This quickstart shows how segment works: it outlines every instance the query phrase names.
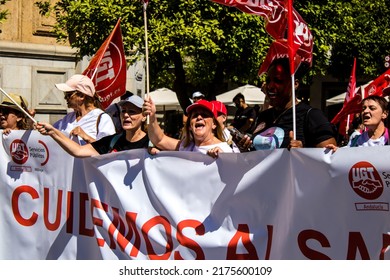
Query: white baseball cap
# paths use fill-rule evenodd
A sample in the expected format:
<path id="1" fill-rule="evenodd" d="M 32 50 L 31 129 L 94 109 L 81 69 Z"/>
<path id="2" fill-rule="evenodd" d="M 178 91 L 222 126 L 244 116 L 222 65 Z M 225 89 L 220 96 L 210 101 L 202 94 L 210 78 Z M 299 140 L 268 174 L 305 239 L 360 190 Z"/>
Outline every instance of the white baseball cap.
<path id="1" fill-rule="evenodd" d="M 118 102 L 118 105 L 121 106 L 126 103 L 130 103 L 136 106 L 137 107 L 142 109 L 142 108 L 144 101 L 142 98 L 136 95 L 131 95 L 125 99 Z"/>
<path id="2" fill-rule="evenodd" d="M 194 92 L 192 96 L 193 100 L 194 98 L 205 97 L 205 95 L 198 91 L 196 92 Z"/>
<path id="3" fill-rule="evenodd" d="M 93 97 L 95 93 L 95 87 L 92 81 L 89 77 L 79 74 L 75 74 L 77 75 L 74 75 L 64 83 L 56 84 L 55 86 L 60 90 L 64 92 L 78 91 L 82 93 L 91 97 Z"/>

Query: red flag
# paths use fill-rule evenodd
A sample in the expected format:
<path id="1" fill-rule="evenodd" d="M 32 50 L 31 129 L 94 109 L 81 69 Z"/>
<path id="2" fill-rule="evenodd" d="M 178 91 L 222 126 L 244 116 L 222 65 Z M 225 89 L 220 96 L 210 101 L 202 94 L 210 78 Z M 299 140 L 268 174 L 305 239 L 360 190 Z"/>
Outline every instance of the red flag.
<path id="1" fill-rule="evenodd" d="M 383 90 L 387 87 L 389 82 L 386 76 L 390 75 L 390 68 L 388 70 L 366 86 L 363 87 L 359 87 L 358 91 L 356 92 L 354 97 L 349 101 L 333 119 L 331 122 L 335 124 L 341 121 L 345 117 L 349 114 L 360 113 L 362 109 L 361 106 L 361 100 L 368 96 L 373 95 L 377 95 L 382 96 L 384 95 Z"/>
<path id="2" fill-rule="evenodd" d="M 382 90 L 382 92 L 383 96 L 387 96 L 390 95 L 390 74 L 385 74 L 385 81 L 387 81 L 387 86 L 385 86 Z"/>
<path id="3" fill-rule="evenodd" d="M 287 5 L 288 13 L 288 50 L 290 65 L 290 73 L 292 76 L 295 72 L 295 66 L 294 64 L 296 51 L 298 50 L 300 46 L 299 44 L 297 49 L 295 46 L 294 38 L 293 19 L 292 4 L 292 0 L 288 0 L 288 7 Z"/>
<path id="4" fill-rule="evenodd" d="M 291 9 L 287 8 L 286 0 L 251 1 L 247 0 L 211 0 L 214 2 L 237 8 L 246 13 L 257 15 L 265 17 L 266 21 L 265 30 L 279 43 L 276 43 L 277 47 L 273 47 L 274 49 L 270 49 L 264 62 L 267 66 L 273 59 L 275 48 L 279 51 L 284 50 L 284 52 L 278 54 L 279 56 L 288 55 L 288 38 L 286 38 L 288 23 L 287 14 L 289 9 L 293 15 L 291 16 L 293 28 L 289 29 L 292 31 L 293 42 L 291 50 L 301 57 L 302 62 L 307 62 L 310 66 L 312 62 L 313 38 L 311 32 L 306 23 L 298 13 L 291 5 Z M 259 75 L 263 74 L 268 68 L 262 65 L 259 71 Z M 281 48 L 281 45 L 285 45 L 285 48 Z"/>
<path id="5" fill-rule="evenodd" d="M 354 62 L 350 77 L 350 79 L 347 90 L 343 106 L 347 103 L 355 96 L 356 90 L 356 76 L 355 71 L 356 73 L 356 58 L 354 58 Z"/>
<path id="6" fill-rule="evenodd" d="M 332 124 L 336 124 L 340 122 L 342 119 L 346 117 L 350 114 L 360 113 L 362 110 L 361 102 L 362 98 L 361 94 L 356 94 L 339 112 L 332 120 L 331 122 Z M 360 86 L 359 91 L 361 91 L 361 87 Z"/>
<path id="7" fill-rule="evenodd" d="M 96 90 L 96 92 L 102 105 L 103 109 L 107 108 L 112 102 L 116 98 L 124 94 L 126 90 L 126 63 L 120 25 L 120 18 L 111 33 L 96 53 L 83 73 L 85 75 L 91 78 L 94 83 Z"/>
<path id="8" fill-rule="evenodd" d="M 388 77 L 390 74 L 390 67 L 389 69 L 373 81 L 367 86 L 364 89 L 363 94 L 364 92 L 363 98 L 368 96 L 371 95 L 377 95 L 382 96 L 386 95 L 386 89 L 389 85 L 389 82 Z"/>
<path id="9" fill-rule="evenodd" d="M 286 41 L 284 40 L 275 40 L 271 45 L 269 49 L 266 57 L 261 65 L 260 69 L 258 74 L 261 75 L 267 71 L 270 65 L 274 59 L 283 58 L 289 58 L 289 48 Z M 297 55 L 296 54 L 294 62 L 295 66 L 293 69 L 297 69 L 301 61 L 301 57 Z"/>
<path id="10" fill-rule="evenodd" d="M 356 90 L 356 77 L 355 73 L 356 69 L 356 58 L 354 58 L 354 62 L 351 73 L 350 78 L 350 79 L 344 101 L 343 107 L 355 96 Z M 350 114 L 344 117 L 343 117 L 340 123 L 339 128 L 339 133 L 344 136 L 346 136 L 348 132 L 349 127 L 352 122 L 354 118 L 354 114 Z"/>

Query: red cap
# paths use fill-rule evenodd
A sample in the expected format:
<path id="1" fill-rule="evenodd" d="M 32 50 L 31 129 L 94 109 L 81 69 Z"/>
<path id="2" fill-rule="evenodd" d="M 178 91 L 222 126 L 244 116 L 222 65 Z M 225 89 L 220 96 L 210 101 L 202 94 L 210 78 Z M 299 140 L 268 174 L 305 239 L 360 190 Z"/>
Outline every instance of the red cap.
<path id="1" fill-rule="evenodd" d="M 201 107 L 206 109 L 212 113 L 215 117 L 216 119 L 217 117 L 217 113 L 216 108 L 213 103 L 203 99 L 202 99 L 188 106 L 186 109 L 187 114 L 191 114 L 189 113 L 196 108 L 197 108 Z"/>
<path id="2" fill-rule="evenodd" d="M 210 102 L 213 103 L 216 109 L 217 113 L 221 113 L 227 116 L 227 109 L 225 105 L 220 101 L 215 100 Z"/>

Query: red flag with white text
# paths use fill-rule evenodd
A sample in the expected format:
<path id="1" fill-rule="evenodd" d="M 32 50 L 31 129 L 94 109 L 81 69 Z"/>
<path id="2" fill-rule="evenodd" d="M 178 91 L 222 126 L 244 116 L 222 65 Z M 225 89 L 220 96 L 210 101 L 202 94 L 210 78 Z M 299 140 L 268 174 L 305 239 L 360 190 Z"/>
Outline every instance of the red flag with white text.
<path id="1" fill-rule="evenodd" d="M 275 57 L 275 50 L 282 51 L 284 52 L 276 55 L 280 57 L 288 55 L 288 38 L 286 38 L 288 23 L 288 4 L 286 0 L 251 1 L 249 0 L 211 0 L 214 2 L 237 8 L 246 13 L 265 17 L 266 23 L 265 30 L 277 41 L 278 41 L 272 50 L 270 49 L 259 71 L 259 75 L 263 74 L 267 70 L 269 65 Z M 299 55 L 302 62 L 306 62 L 311 66 L 312 62 L 313 38 L 311 32 L 306 23 L 295 9 L 291 6 L 293 29 L 293 50 Z M 281 45 L 286 45 L 283 49 Z"/>
<path id="2" fill-rule="evenodd" d="M 368 86 L 364 88 L 363 95 L 364 93 L 363 98 L 368 96 L 371 95 L 375 95 L 384 96 L 387 94 L 383 92 L 389 85 L 389 81 L 388 77 L 390 74 L 390 67 L 387 71 L 382 74 L 368 85 Z"/>
<path id="3" fill-rule="evenodd" d="M 101 46 L 92 59 L 88 67 L 84 70 L 83 74 L 91 78 L 94 83 L 96 89 L 96 93 L 99 98 L 103 109 L 107 108 L 112 102 L 116 98 L 124 94 L 126 90 L 126 62 L 120 26 L 120 18 L 111 33 Z"/>

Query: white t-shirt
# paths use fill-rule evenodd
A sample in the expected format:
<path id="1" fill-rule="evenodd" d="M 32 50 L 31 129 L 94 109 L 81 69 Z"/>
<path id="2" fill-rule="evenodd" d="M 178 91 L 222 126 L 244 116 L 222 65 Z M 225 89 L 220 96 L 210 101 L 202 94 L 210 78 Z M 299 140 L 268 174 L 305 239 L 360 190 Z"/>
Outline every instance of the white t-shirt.
<path id="1" fill-rule="evenodd" d="M 179 149 L 179 151 L 186 151 L 199 152 L 205 154 L 207 154 L 207 151 L 215 147 L 219 147 L 224 151 L 222 152 L 232 153 L 233 151 L 231 147 L 226 143 L 228 142 L 223 142 L 215 144 L 203 146 L 196 146 L 192 141 L 189 146 L 185 147 L 183 145 L 183 140 L 180 144 Z"/>
<path id="2" fill-rule="evenodd" d="M 371 146 L 381 146 L 388 145 L 389 143 L 389 133 L 387 128 L 385 128 L 385 133 L 384 131 L 383 135 L 376 139 L 371 139 L 368 133 L 368 131 L 365 131 L 359 135 L 356 135 L 353 139 L 351 136 L 351 141 L 349 142 L 347 147 L 359 147 L 364 146 L 362 147 Z"/>
<path id="3" fill-rule="evenodd" d="M 95 139 L 98 140 L 106 136 L 111 135 L 116 133 L 115 127 L 112 120 L 110 116 L 100 109 L 97 108 L 92 110 L 87 114 L 77 121 L 76 118 L 76 114 L 74 111 L 69 113 L 63 118 L 54 123 L 53 126 L 65 134 L 69 135 L 71 130 L 78 126 L 82 128 L 86 134 Z M 82 145 L 87 143 L 79 136 L 78 142 Z M 97 120 L 100 114 L 102 114 L 100 118 L 99 124 L 97 126 Z M 77 143 L 77 139 L 72 139 L 76 140 Z"/>

